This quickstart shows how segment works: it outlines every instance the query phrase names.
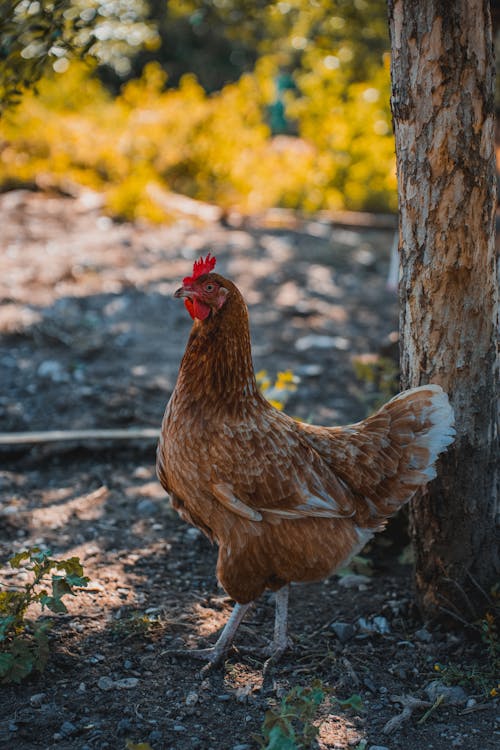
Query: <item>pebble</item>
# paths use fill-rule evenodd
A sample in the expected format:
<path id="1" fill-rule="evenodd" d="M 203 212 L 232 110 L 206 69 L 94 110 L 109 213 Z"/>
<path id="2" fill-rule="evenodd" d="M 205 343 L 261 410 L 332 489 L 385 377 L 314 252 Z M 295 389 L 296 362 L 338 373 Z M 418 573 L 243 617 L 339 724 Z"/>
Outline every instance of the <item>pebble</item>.
<path id="1" fill-rule="evenodd" d="M 362 586 L 365 586 L 371 582 L 370 578 L 366 576 L 359 574 L 348 574 L 341 577 L 338 582 L 340 587 L 349 589 L 352 588 L 358 588 L 360 591 Z"/>
<path id="2" fill-rule="evenodd" d="M 349 350 L 350 343 L 346 338 L 339 336 L 330 336 L 318 334 L 306 334 L 308 335 L 298 338 L 295 344 L 296 351 L 306 351 L 312 348 L 328 349 Z"/>
<path id="3" fill-rule="evenodd" d="M 420 641 L 426 643 L 428 643 L 432 641 L 432 635 L 427 629 L 423 628 L 415 632 L 415 637 Z"/>
<path id="4" fill-rule="evenodd" d="M 390 634 L 390 626 L 388 621 L 385 617 L 381 616 L 375 616 L 372 620 L 368 620 L 365 618 L 358 618 L 358 624 L 362 632 L 367 633 Z"/>
<path id="5" fill-rule="evenodd" d="M 233 746 L 232 750 L 251 750 L 251 745 L 247 744 L 238 744 Z"/>
<path id="6" fill-rule="evenodd" d="M 424 689 L 429 700 L 433 702 L 441 695 L 443 696 L 444 702 L 450 705 L 455 705 L 465 703 L 467 699 L 467 695 L 463 688 L 456 686 L 451 687 L 444 685 L 440 680 L 433 680 Z"/>
<path id="7" fill-rule="evenodd" d="M 119 689 L 131 689 L 136 688 L 139 682 L 139 679 L 135 677 L 128 677 L 117 680 L 113 685 Z"/>
<path id="8" fill-rule="evenodd" d="M 186 727 L 180 724 L 175 724 L 173 728 L 173 731 L 178 732 L 184 732 L 186 731 Z"/>
<path id="9" fill-rule="evenodd" d="M 149 740 L 152 742 L 161 742 L 163 738 L 163 735 L 161 731 L 157 730 L 152 730 L 149 735 Z"/>
<path id="10" fill-rule="evenodd" d="M 330 626 L 337 636 L 341 643 L 345 643 L 351 639 L 355 634 L 355 628 L 351 624 L 343 622 L 333 622 Z"/>
<path id="11" fill-rule="evenodd" d="M 390 749 L 385 746 L 373 745 L 369 747 L 368 750 L 388 750 Z"/>
<path id="12" fill-rule="evenodd" d="M 114 688 L 115 683 L 112 679 L 106 676 L 102 676 L 104 677 L 99 678 L 97 685 L 100 689 L 104 691 L 108 691 Z"/>
<path id="13" fill-rule="evenodd" d="M 474 698 L 469 698 L 471 699 L 467 700 L 466 707 L 467 708 L 469 709 L 475 706 L 477 702 Z"/>
<path id="14" fill-rule="evenodd" d="M 64 721 L 59 730 L 60 733 L 64 736 L 70 736 L 76 732 L 77 728 L 73 723 L 69 721 Z"/>
<path id="15" fill-rule="evenodd" d="M 137 514 L 143 517 L 147 517 L 155 515 L 158 511 L 158 507 L 156 503 L 151 500 L 147 498 L 142 498 L 136 505 L 136 510 Z"/>
<path id="16" fill-rule="evenodd" d="M 186 706 L 193 706 L 197 703 L 199 698 L 198 694 L 194 691 L 190 691 L 187 695 L 185 701 Z"/>
<path id="17" fill-rule="evenodd" d="M 59 362 L 55 360 L 46 360 L 40 364 L 37 370 L 37 375 L 42 378 L 46 378 L 51 380 L 56 383 L 68 382 L 70 380 L 70 376 Z"/>
<path id="18" fill-rule="evenodd" d="M 30 703 L 32 707 L 36 708 L 40 708 L 45 701 L 46 697 L 46 693 L 41 692 L 43 693 L 38 693 L 31 696 L 30 699 Z"/>
<path id="19" fill-rule="evenodd" d="M 117 725 L 117 729 L 118 733 L 123 734 L 128 732 L 132 729 L 133 725 L 131 720 L 127 718 L 124 718 L 119 721 Z"/>

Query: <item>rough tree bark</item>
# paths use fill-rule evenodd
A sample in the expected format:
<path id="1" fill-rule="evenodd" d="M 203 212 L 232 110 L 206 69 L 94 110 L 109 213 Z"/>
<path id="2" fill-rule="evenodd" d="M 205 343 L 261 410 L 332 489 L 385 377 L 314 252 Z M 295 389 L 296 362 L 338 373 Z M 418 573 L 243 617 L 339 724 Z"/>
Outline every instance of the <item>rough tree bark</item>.
<path id="1" fill-rule="evenodd" d="M 498 497 L 499 459 L 497 403 L 497 323 L 498 309 L 494 223 L 496 202 L 494 148 L 494 67 L 490 13 L 488 0 L 388 0 L 392 53 L 392 110 L 395 130 L 400 209 L 400 285 L 402 354 L 401 359 L 403 388 L 431 382 L 440 383 L 450 396 L 455 410 L 457 439 L 440 463 L 438 477 L 411 509 L 412 533 L 416 556 L 417 602 L 427 616 L 441 616 L 446 610 L 470 621 L 488 608 L 485 596 L 500 574 Z"/>

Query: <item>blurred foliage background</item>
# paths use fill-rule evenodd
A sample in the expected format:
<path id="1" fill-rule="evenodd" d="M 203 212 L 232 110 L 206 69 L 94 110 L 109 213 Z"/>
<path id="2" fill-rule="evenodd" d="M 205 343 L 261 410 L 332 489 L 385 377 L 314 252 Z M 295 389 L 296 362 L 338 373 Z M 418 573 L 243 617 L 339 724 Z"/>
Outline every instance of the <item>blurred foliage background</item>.
<path id="1" fill-rule="evenodd" d="M 248 214 L 278 206 L 308 211 L 345 209 L 386 211 L 396 209 L 395 159 L 389 105 L 389 47 L 385 0 L 294 0 L 274 2 L 239 0 L 16 0 L 0 4 L 0 166 L 0 189 L 34 185 L 64 188 L 69 183 L 80 183 L 105 193 L 108 211 L 118 218 L 164 221 L 170 217 L 162 197 L 172 191 Z"/>

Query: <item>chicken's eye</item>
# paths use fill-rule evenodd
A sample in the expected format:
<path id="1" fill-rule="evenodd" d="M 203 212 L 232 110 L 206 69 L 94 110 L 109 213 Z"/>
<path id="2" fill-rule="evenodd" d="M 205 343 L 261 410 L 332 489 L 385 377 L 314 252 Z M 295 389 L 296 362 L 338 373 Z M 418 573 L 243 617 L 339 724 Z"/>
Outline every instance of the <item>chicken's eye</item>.
<path id="1" fill-rule="evenodd" d="M 214 289 L 215 288 L 213 284 L 209 283 L 210 284 L 206 284 L 205 289 L 208 292 L 212 292 Z"/>

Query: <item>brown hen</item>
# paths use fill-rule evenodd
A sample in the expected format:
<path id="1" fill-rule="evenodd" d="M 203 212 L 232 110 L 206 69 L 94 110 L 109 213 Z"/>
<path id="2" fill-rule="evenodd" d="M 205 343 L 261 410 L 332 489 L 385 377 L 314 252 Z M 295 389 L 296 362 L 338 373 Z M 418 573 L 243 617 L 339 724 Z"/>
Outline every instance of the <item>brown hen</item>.
<path id="1" fill-rule="evenodd" d="M 182 298 L 194 322 L 182 362 L 177 383 L 164 415 L 157 455 L 157 474 L 180 516 L 203 531 L 219 547 L 217 577 L 226 591 L 237 603 L 215 647 L 195 652 L 218 664 L 231 644 L 237 628 L 252 602 L 267 589 L 277 592 L 274 641 L 269 652 L 276 660 L 287 647 L 288 584 L 323 579 L 345 564 L 390 517 L 436 474 L 434 464 L 439 454 L 454 440 L 453 413 L 447 397 L 438 385 L 427 385 L 401 393 L 366 420 L 344 427 L 323 427 L 299 423 L 273 407 L 258 390 L 252 364 L 248 317 L 244 299 L 234 284 L 213 271 L 216 260 L 209 255 L 195 263 L 192 276 L 186 278 L 174 296 Z"/>

